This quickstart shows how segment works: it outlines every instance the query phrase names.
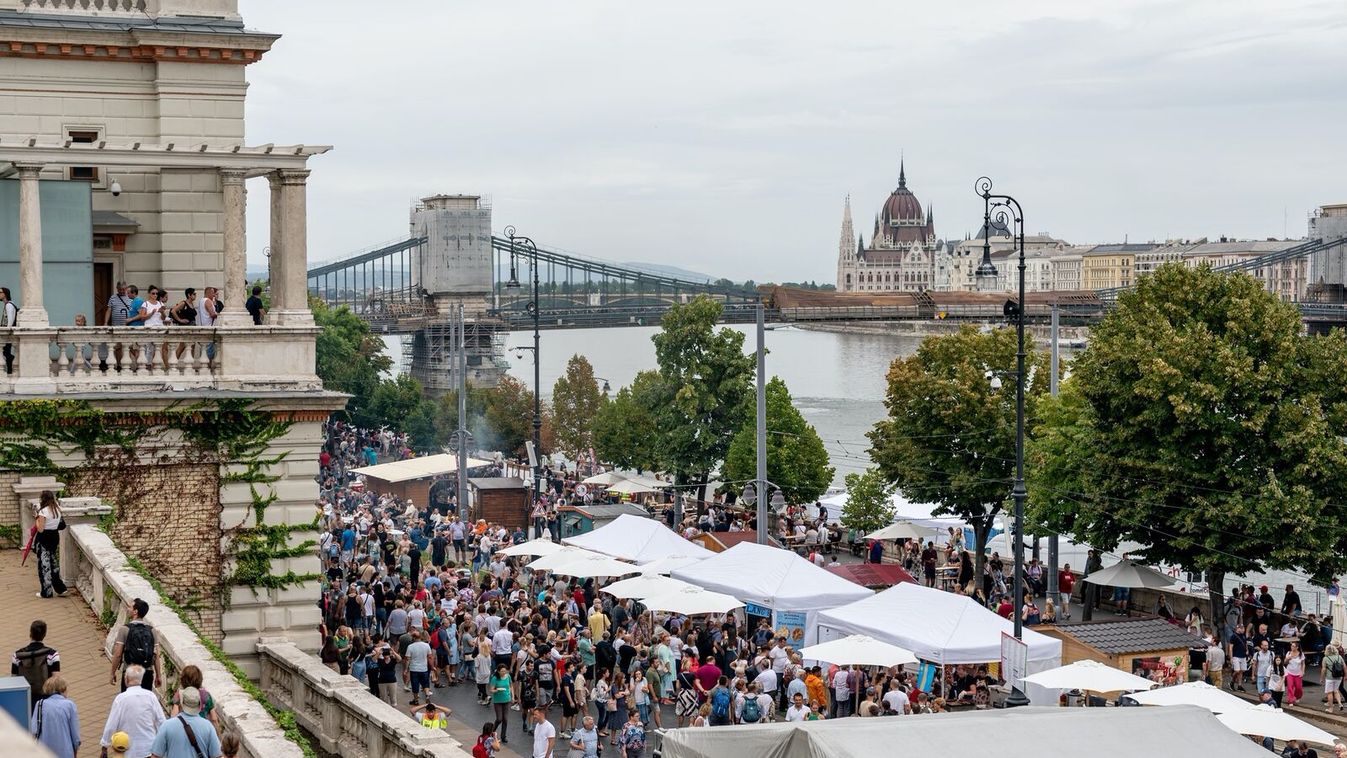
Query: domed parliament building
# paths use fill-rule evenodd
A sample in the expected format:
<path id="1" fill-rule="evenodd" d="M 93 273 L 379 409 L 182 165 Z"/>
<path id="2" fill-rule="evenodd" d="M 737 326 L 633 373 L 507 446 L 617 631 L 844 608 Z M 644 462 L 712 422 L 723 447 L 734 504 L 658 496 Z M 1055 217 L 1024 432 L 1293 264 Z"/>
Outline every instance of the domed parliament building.
<path id="1" fill-rule="evenodd" d="M 869 244 L 854 232 L 849 195 L 845 203 L 838 255 L 837 290 L 843 292 L 884 291 L 919 291 L 948 289 L 951 258 L 946 244 L 935 236 L 933 214 L 929 206 L 924 212 L 920 202 L 907 186 L 904 166 L 900 164 L 899 185 L 888 197 L 877 215 Z"/>

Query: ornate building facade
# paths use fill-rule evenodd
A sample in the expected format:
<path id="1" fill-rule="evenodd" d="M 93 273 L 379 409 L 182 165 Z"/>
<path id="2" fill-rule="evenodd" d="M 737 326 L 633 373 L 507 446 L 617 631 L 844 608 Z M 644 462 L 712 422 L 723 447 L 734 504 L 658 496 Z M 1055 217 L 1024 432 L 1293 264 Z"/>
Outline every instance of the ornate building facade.
<path id="1" fill-rule="evenodd" d="M 877 215 L 869 244 L 854 232 L 849 195 L 845 204 L 838 253 L 837 290 L 842 292 L 919 291 L 948 288 L 950 256 L 944 243 L 937 239 L 934 230 L 933 213 L 929 207 L 924 211 L 918 199 L 906 185 L 905 166 L 901 165 L 898 187 L 890 194 Z"/>

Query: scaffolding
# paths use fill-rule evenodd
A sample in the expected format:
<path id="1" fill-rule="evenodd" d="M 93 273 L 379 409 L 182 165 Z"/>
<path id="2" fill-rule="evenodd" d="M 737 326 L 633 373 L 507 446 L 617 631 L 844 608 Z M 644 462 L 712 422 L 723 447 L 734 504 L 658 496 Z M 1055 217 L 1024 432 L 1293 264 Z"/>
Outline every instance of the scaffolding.
<path id="1" fill-rule="evenodd" d="M 454 390 L 458 383 L 456 354 L 458 341 L 457 329 L 450 319 L 445 318 L 424 325 L 403 342 L 403 362 L 413 377 L 419 381 L 428 395 L 438 397 Z M 496 385 L 509 367 L 503 358 L 507 327 L 501 319 L 478 316 L 465 323 L 466 367 L 466 384 L 475 387 L 491 387 Z"/>

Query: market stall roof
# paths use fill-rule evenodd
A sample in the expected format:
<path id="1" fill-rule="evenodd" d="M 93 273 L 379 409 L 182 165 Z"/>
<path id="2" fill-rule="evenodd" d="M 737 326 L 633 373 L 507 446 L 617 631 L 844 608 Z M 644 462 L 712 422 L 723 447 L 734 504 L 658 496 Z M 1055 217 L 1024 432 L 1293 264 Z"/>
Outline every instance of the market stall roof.
<path id="1" fill-rule="evenodd" d="M 941 664 L 969 664 L 993 662 L 1001 660 L 1001 636 L 1013 632 L 1013 623 L 967 597 L 911 583 L 902 583 L 853 603 L 820 612 L 817 624 L 841 634 L 866 634 L 913 651 L 922 659 Z M 1024 629 L 1022 638 L 1028 648 L 1027 659 L 1030 664 L 1045 661 L 1060 662 L 1062 642 L 1030 629 Z"/>
<path id="2" fill-rule="evenodd" d="M 819 567 L 790 551 L 749 542 L 742 542 L 697 564 L 673 570 L 672 577 L 709 589 L 733 595 L 746 602 L 762 605 L 777 611 L 814 611 L 841 605 L 873 596 L 873 592 Z"/>
<path id="3" fill-rule="evenodd" d="M 685 539 L 668 528 L 661 522 L 647 517 L 628 514 L 622 514 L 612 521 L 590 532 L 562 539 L 564 544 L 580 547 L 614 557 L 646 563 L 668 555 L 678 555 L 710 557 L 715 554 L 698 544 Z"/>
<path id="4" fill-rule="evenodd" d="M 441 474 L 453 473 L 457 471 L 457 456 L 448 454 L 437 454 L 359 468 L 351 469 L 351 473 L 358 474 L 388 482 L 400 482 L 418 479 Z M 492 461 L 470 458 L 466 461 L 469 469 L 492 465 Z"/>
<path id="5" fill-rule="evenodd" d="M 905 582 L 910 583 L 916 583 L 916 579 L 899 564 L 888 564 L 854 563 L 825 567 L 828 571 L 851 581 L 863 587 L 888 587 Z"/>
<path id="6" fill-rule="evenodd" d="M 1066 754 L 1105 758 L 1134 758 L 1138 756 L 1178 755 L 1201 745 L 1200 753 L 1228 758 L 1267 758 L 1267 750 L 1226 728 L 1208 711 L 1192 706 L 1177 706 L 1161 709 L 1133 708 L 1078 708 L 1032 707 L 907 716 L 902 718 L 846 719 L 701 728 L 672 729 L 663 734 L 663 758 L 722 758 L 726 756 L 771 756 L 775 758 L 846 758 L 877 755 L 876 746 L 902 744 L 902 754 L 950 755 L 952 746 L 979 744 L 975 736 L 983 737 L 982 748 L 972 752 L 1004 758 L 1041 758 L 1044 754 L 1044 736 L 1049 734 L 1054 745 L 1075 747 Z"/>

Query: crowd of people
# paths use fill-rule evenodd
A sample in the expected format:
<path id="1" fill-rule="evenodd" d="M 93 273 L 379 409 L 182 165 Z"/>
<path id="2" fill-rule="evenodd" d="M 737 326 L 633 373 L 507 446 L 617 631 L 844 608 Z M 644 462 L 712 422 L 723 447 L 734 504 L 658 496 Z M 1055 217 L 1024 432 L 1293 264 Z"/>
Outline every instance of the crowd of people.
<path id="1" fill-rule="evenodd" d="M 120 693 L 112 699 L 99 741 L 101 758 L 233 758 L 239 754 L 240 740 L 236 734 L 221 729 L 214 699 L 204 686 L 201 668 L 188 664 L 178 672 L 172 686 L 167 709 L 155 687 L 164 681 L 157 634 L 147 620 L 149 607 L 145 600 L 135 599 L 126 607 L 128 622 L 120 628 L 113 646 L 109 682 L 120 685 Z M 81 748 L 79 708 L 68 696 L 68 684 L 59 651 L 47 644 L 48 626 L 42 619 L 31 622 L 28 644 L 14 651 L 11 658 L 11 676 L 24 678 L 29 685 L 32 708 L 29 720 L 30 733 L 57 758 L 76 758 Z"/>

